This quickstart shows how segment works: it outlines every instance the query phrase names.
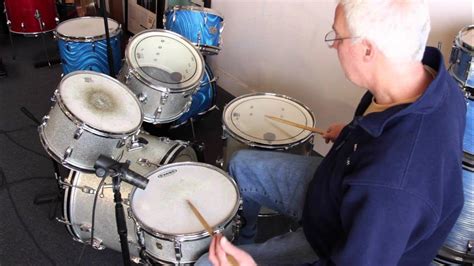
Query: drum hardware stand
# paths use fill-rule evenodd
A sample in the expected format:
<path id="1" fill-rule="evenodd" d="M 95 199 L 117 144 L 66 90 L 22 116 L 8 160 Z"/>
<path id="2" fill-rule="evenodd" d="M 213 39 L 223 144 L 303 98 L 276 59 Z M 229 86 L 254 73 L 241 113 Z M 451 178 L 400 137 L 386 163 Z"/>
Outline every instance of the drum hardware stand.
<path id="1" fill-rule="evenodd" d="M 109 69 L 109 75 L 114 78 L 116 74 L 115 71 L 113 59 L 113 55 L 111 46 L 110 41 L 110 34 L 108 26 L 108 18 L 106 13 L 106 9 L 105 0 L 100 0 L 100 7 L 104 21 L 104 27 L 106 36 L 107 52 L 108 61 Z"/>
<path id="2" fill-rule="evenodd" d="M 57 208 L 59 203 L 62 202 L 63 196 L 62 189 L 60 183 L 62 182 L 62 178 L 60 174 L 59 167 L 58 163 L 55 160 L 51 159 L 53 164 L 54 174 L 54 178 L 56 179 L 58 186 L 58 192 L 40 194 L 36 195 L 33 201 L 34 205 L 39 205 L 49 203 L 55 203 L 54 209 L 50 209 L 49 220 L 53 220 L 56 215 Z M 19 109 L 32 121 L 39 126 L 41 124 L 37 118 L 27 109 L 24 106 Z"/>
<path id="3" fill-rule="evenodd" d="M 130 164 L 130 160 L 124 163 L 120 163 L 104 155 L 100 155 L 95 164 L 94 167 L 96 175 L 103 178 L 109 175 L 112 177 L 113 183 L 114 200 L 115 204 L 115 210 L 117 229 L 120 239 L 122 253 L 123 263 L 127 266 L 131 265 L 128 243 L 126 223 L 120 190 L 120 184 L 122 180 L 144 190 L 148 182 L 148 179 L 128 169 Z"/>
<path id="4" fill-rule="evenodd" d="M 8 18 L 8 16 L 6 10 L 6 4 L 4 1 L 4 8 L 3 12 L 4 12 L 6 18 L 7 24 L 9 35 L 10 42 L 12 49 L 12 59 L 15 60 L 16 60 L 16 55 L 13 40 L 11 29 L 11 22 Z"/>
<path id="5" fill-rule="evenodd" d="M 38 9 L 35 10 L 35 14 L 34 16 L 35 18 L 38 22 L 40 27 L 41 33 L 40 33 L 42 41 L 43 47 L 47 61 L 49 67 L 51 68 L 52 65 L 50 59 L 49 55 L 47 51 L 44 35 L 45 34 L 43 30 L 44 30 L 43 23 L 41 17 L 41 15 Z"/>

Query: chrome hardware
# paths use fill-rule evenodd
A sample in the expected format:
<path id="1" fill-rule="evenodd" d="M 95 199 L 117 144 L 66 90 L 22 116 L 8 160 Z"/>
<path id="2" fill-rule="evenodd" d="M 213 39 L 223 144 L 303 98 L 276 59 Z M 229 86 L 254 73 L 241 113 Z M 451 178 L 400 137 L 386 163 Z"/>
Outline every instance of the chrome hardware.
<path id="1" fill-rule="evenodd" d="M 56 97 L 57 93 L 57 90 L 50 99 L 51 102 L 53 103 L 57 101 L 57 95 Z"/>
<path id="2" fill-rule="evenodd" d="M 80 224 L 79 229 L 84 232 L 91 232 L 92 226 L 88 224 Z"/>
<path id="3" fill-rule="evenodd" d="M 161 243 L 157 242 L 156 243 L 156 247 L 161 250 L 162 250 L 163 247 Z"/>
<path id="4" fill-rule="evenodd" d="M 125 139 L 121 139 L 121 140 L 117 142 L 116 148 L 120 148 L 124 146 L 126 142 L 126 140 Z"/>
<path id="5" fill-rule="evenodd" d="M 72 226 L 74 225 L 65 219 L 67 218 L 61 217 L 62 218 L 57 217 L 56 218 L 55 220 L 60 223 L 71 226 Z"/>
<path id="6" fill-rule="evenodd" d="M 42 124 L 46 124 L 50 117 L 49 115 L 45 115 L 42 119 Z"/>
<path id="7" fill-rule="evenodd" d="M 138 93 L 137 98 L 141 103 L 146 104 L 147 102 L 147 97 L 143 92 L 139 94 Z"/>
<path id="8" fill-rule="evenodd" d="M 24 23 L 22 22 L 20 25 L 23 30 L 25 27 Z"/>
<path id="9" fill-rule="evenodd" d="M 160 99 L 161 104 L 165 104 L 169 97 L 169 93 L 167 92 L 163 92 L 161 95 L 161 101 Z"/>
<path id="10" fill-rule="evenodd" d="M 63 161 L 67 160 L 67 157 L 68 159 L 71 155 L 73 151 L 73 149 L 70 145 L 66 150 L 63 156 Z"/>
<path id="11" fill-rule="evenodd" d="M 217 166 L 221 168 L 223 168 L 224 162 L 223 158 L 218 158 L 220 159 L 216 159 L 215 163 L 216 165 Z"/>
<path id="12" fill-rule="evenodd" d="M 96 239 L 95 238 L 93 239 L 88 241 L 89 245 L 90 243 L 92 247 L 97 250 L 104 250 L 106 246 L 102 245 L 102 240 Z"/>
<path id="13" fill-rule="evenodd" d="M 109 184 L 105 183 L 104 184 L 101 188 L 99 196 L 100 198 L 104 198 L 104 189 L 111 189 L 113 188 L 113 184 Z"/>
<path id="14" fill-rule="evenodd" d="M 162 165 L 153 163 L 151 161 L 145 158 L 138 158 L 136 162 L 138 164 L 141 166 L 148 167 L 152 167 L 152 166 L 156 167 L 160 167 Z"/>
<path id="15" fill-rule="evenodd" d="M 473 254 L 474 242 L 474 240 L 469 240 L 467 244 L 467 253 L 472 254 Z"/>
<path id="16" fill-rule="evenodd" d="M 58 182 L 61 188 L 64 189 L 67 187 L 71 188 L 75 188 L 80 190 L 84 193 L 89 194 L 95 194 L 96 192 L 97 191 L 93 188 L 88 186 L 77 186 L 70 184 L 70 183 L 59 180 Z"/>
<path id="17" fill-rule="evenodd" d="M 175 240 L 174 240 L 174 247 L 176 260 L 179 262 L 180 261 L 182 257 L 181 248 L 181 243 L 179 241 Z"/>
<path id="18" fill-rule="evenodd" d="M 145 147 L 145 143 L 140 142 L 140 141 L 137 137 L 137 135 L 132 135 L 131 141 L 130 142 L 127 146 L 127 150 L 130 151 L 138 150 L 143 148 Z"/>
<path id="19" fill-rule="evenodd" d="M 55 21 L 58 25 L 60 21 L 58 17 L 55 17 Z"/>
<path id="20" fill-rule="evenodd" d="M 74 134 L 74 139 L 76 139 L 76 140 L 80 138 L 84 131 L 83 126 L 82 128 L 82 124 L 79 128 L 77 128 Z"/>
<path id="21" fill-rule="evenodd" d="M 156 110 L 154 114 L 155 117 L 158 118 L 159 118 L 162 112 L 162 106 L 159 106 Z"/>

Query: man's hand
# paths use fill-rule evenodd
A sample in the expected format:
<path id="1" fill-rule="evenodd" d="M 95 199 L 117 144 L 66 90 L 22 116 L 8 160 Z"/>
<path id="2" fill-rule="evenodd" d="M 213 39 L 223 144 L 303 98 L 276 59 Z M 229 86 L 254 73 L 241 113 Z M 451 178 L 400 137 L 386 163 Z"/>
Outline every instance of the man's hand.
<path id="1" fill-rule="evenodd" d="M 326 143 L 329 143 L 329 141 L 334 142 L 337 138 L 342 130 L 345 126 L 344 124 L 332 124 L 322 136 L 325 140 Z"/>
<path id="2" fill-rule="evenodd" d="M 252 257 L 249 254 L 230 243 L 226 238 L 219 234 L 213 236 L 210 246 L 209 253 L 209 260 L 212 262 L 214 266 L 234 266 L 228 259 L 229 256 L 231 256 L 235 259 L 234 262 L 237 262 L 239 266 L 256 266 L 256 264 Z"/>

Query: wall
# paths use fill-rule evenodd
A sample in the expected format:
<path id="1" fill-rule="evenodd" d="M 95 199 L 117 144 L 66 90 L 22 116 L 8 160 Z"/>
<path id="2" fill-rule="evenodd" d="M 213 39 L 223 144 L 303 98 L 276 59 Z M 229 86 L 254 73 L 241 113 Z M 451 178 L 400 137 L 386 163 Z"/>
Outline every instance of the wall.
<path id="1" fill-rule="evenodd" d="M 211 57 L 209 61 L 215 73 L 219 77 L 218 84 L 236 96 L 252 92 L 274 92 L 288 95 L 301 101 L 313 110 L 316 117 L 316 126 L 324 129 L 334 122 L 348 122 L 364 90 L 357 88 L 346 80 L 339 65 L 335 50 L 329 49 L 323 40 L 326 33 L 331 29 L 336 1 L 332 0 L 317 1 L 303 0 L 288 1 L 278 0 L 241 0 L 237 1 L 227 0 L 213 0 L 212 7 L 225 17 L 225 27 L 223 33 L 223 47 L 219 55 Z M 429 44 L 436 47 L 442 41 L 442 51 L 446 58 L 449 56 L 453 39 L 462 27 L 473 23 L 474 6 L 472 0 L 431 0 L 430 5 L 432 28 Z M 331 146 L 324 143 L 320 137 L 316 137 L 315 149 L 325 155 Z"/>

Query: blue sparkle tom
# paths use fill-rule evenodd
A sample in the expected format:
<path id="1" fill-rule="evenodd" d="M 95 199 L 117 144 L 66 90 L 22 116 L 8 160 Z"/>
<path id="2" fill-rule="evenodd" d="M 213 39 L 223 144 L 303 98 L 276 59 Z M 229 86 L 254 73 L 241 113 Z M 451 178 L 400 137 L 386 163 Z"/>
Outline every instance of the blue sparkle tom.
<path id="1" fill-rule="evenodd" d="M 54 32 L 54 34 L 58 41 L 59 51 L 63 68 L 63 74 L 65 75 L 71 72 L 81 70 L 88 70 L 106 74 L 110 74 L 108 62 L 106 36 L 104 25 L 104 21 L 102 17 L 80 17 L 67 20 L 59 24 Z M 109 18 L 108 22 L 110 41 L 113 57 L 114 68 L 113 75 L 117 74 L 121 67 L 121 25 L 114 20 Z"/>
<path id="2" fill-rule="evenodd" d="M 173 123 L 172 127 L 178 127 L 185 124 L 192 119 L 197 118 L 216 108 L 215 102 L 216 98 L 216 82 L 217 78 L 213 74 L 210 67 L 206 63 L 205 70 L 205 74 L 204 74 L 199 87 L 196 92 L 192 96 L 192 102 L 189 110 L 185 113 Z"/>
<path id="3" fill-rule="evenodd" d="M 164 25 L 165 29 L 175 32 L 183 36 L 196 45 L 203 54 L 212 55 L 218 54 L 221 48 L 222 42 L 222 36 L 221 36 L 224 26 L 224 18 L 216 11 L 212 9 L 196 6 L 175 6 L 164 14 Z"/>

